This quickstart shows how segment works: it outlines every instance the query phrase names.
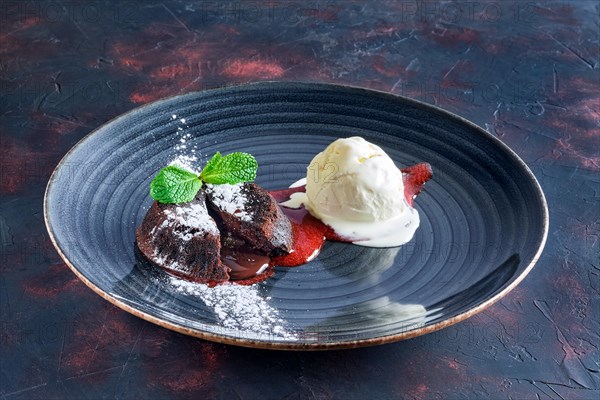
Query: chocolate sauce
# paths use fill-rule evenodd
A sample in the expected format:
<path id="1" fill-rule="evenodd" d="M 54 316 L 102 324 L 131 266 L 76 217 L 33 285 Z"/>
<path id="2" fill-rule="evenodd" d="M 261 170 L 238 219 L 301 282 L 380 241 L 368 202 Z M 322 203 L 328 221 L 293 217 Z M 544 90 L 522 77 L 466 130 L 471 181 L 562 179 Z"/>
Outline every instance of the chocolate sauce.
<path id="1" fill-rule="evenodd" d="M 231 269 L 229 273 L 231 280 L 237 280 L 248 279 L 261 274 L 269 267 L 271 259 L 267 256 L 254 253 L 249 250 L 236 248 L 222 247 L 221 252 L 221 262 Z"/>

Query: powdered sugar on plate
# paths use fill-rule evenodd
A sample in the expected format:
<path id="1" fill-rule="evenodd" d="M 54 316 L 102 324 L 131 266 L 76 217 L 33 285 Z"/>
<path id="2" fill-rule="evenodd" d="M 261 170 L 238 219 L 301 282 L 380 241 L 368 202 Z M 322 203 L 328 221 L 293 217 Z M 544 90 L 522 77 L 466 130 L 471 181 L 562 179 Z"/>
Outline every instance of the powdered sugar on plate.
<path id="1" fill-rule="evenodd" d="M 267 335 L 273 338 L 288 339 L 297 339 L 296 335 L 287 329 L 285 321 L 280 318 L 278 310 L 268 304 L 268 300 L 261 296 L 256 286 L 248 286 L 226 283 L 212 287 L 202 284 L 186 281 L 169 275 L 169 283 L 177 292 L 198 297 L 209 307 L 213 310 L 218 321 L 222 327 L 246 333 L 252 333 L 260 335 Z"/>
<path id="2" fill-rule="evenodd" d="M 176 150 L 184 150 L 188 148 L 188 141 L 192 139 L 192 134 L 185 130 L 190 127 L 186 124 L 186 118 L 180 118 L 175 114 L 171 115 L 171 120 L 177 124 L 177 130 L 176 132 L 179 139 L 179 143 L 175 147 Z M 194 145 L 190 152 L 194 153 L 196 149 Z"/>
<path id="3" fill-rule="evenodd" d="M 169 121 L 176 125 L 176 132 L 175 132 L 177 143 L 174 148 L 178 153 L 167 165 L 174 165 L 199 175 L 200 171 L 197 169 L 198 165 L 198 160 L 196 151 L 197 149 L 195 142 L 193 140 L 192 134 L 188 129 L 189 127 L 186 122 L 186 118 L 182 118 L 176 114 L 172 114 Z"/>
<path id="4" fill-rule="evenodd" d="M 168 163 L 168 165 L 173 165 L 189 171 L 199 175 L 201 172 L 196 169 L 198 158 L 194 155 L 190 155 L 178 154 L 173 160 Z"/>

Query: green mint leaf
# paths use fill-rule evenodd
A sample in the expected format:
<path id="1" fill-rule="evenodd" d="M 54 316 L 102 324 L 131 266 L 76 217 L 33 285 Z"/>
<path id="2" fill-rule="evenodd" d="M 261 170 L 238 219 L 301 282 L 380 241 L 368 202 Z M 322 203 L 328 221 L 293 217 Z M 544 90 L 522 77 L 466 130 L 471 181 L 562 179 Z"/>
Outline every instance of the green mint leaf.
<path id="1" fill-rule="evenodd" d="M 161 203 L 174 204 L 192 201 L 202 186 L 202 182 L 196 174 L 175 166 L 168 166 L 161 169 L 150 185 L 150 196 Z"/>
<path id="2" fill-rule="evenodd" d="M 256 174 L 258 166 L 256 159 L 251 154 L 240 152 L 234 152 L 223 157 L 218 153 L 210 160 L 200 174 L 200 179 L 206 183 L 215 184 L 233 184 L 252 181 L 256 178 Z"/>
<path id="3" fill-rule="evenodd" d="M 214 172 L 218 170 L 220 161 L 224 158 L 223 157 L 220 153 L 221 152 L 216 152 L 213 156 L 207 163 L 201 173 L 200 177 L 202 180 L 203 174 L 204 176 L 213 174 Z"/>

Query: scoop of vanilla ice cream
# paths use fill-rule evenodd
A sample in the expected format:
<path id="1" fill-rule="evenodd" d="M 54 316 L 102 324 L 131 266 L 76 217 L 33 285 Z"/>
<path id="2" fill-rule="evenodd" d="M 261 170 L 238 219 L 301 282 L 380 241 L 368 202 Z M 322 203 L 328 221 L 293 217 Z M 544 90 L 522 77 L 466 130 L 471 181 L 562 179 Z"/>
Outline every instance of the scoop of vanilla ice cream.
<path id="1" fill-rule="evenodd" d="M 393 161 L 380 147 L 369 142 L 360 137 L 351 137 L 334 141 L 323 151 L 315 156 L 308 167 L 306 185 L 307 207 L 312 214 L 323 220 L 337 220 L 363 222 L 376 222 L 391 219 L 403 213 L 406 205 L 401 171 L 395 165 Z"/>

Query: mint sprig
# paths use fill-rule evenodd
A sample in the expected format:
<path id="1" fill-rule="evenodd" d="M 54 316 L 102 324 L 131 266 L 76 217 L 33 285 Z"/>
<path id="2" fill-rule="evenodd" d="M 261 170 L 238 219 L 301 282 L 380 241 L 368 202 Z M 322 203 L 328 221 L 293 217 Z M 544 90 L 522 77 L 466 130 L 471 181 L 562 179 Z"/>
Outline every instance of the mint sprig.
<path id="1" fill-rule="evenodd" d="M 202 181 L 193 173 L 176 166 L 168 166 L 161 169 L 150 185 L 150 196 L 161 203 L 180 203 L 192 201 L 202 185 Z"/>
<path id="2" fill-rule="evenodd" d="M 258 165 L 254 157 L 247 153 L 237 152 L 222 156 L 218 151 L 208 162 L 199 176 L 194 173 L 173 165 L 162 168 L 150 184 L 150 196 L 161 203 L 174 204 L 192 201 L 204 183 L 217 184 L 234 184 L 252 181 L 256 178 L 256 173 Z"/>
<path id="3" fill-rule="evenodd" d="M 206 165 L 200 175 L 201 180 L 207 183 L 214 184 L 234 184 L 244 182 L 253 181 L 256 177 L 256 173 L 258 165 L 254 157 L 247 153 L 240 152 L 232 153 L 224 157 L 218 152 L 217 152 Z"/>

